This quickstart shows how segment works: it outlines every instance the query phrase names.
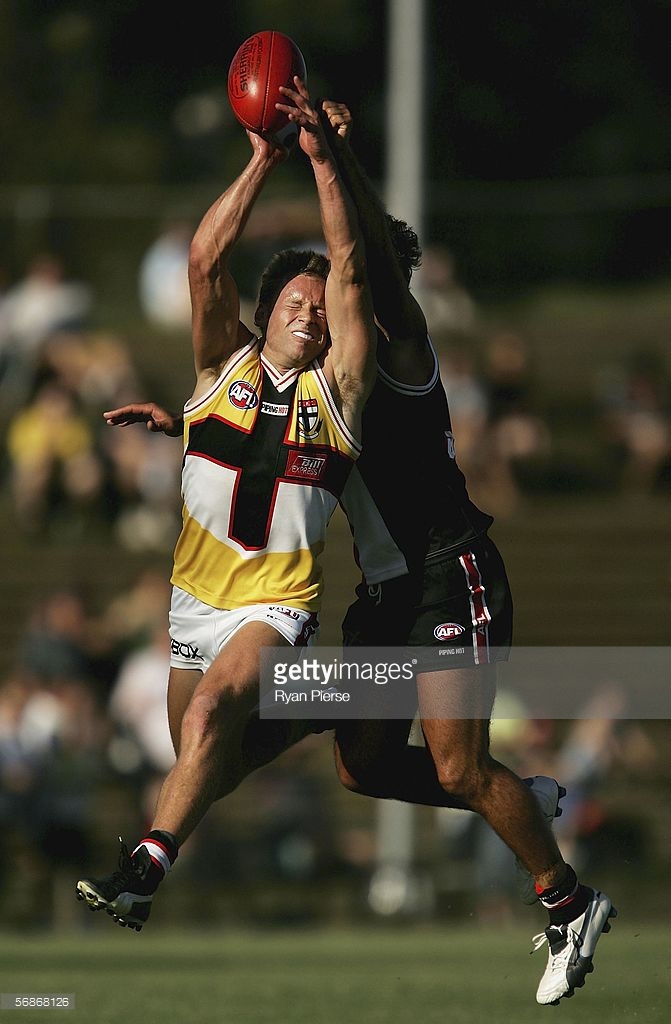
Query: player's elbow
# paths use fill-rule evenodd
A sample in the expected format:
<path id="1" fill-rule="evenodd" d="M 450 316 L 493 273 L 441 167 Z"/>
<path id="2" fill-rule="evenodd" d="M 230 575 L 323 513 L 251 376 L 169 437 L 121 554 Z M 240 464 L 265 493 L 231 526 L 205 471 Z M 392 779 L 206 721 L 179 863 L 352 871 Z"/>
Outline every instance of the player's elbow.
<path id="1" fill-rule="evenodd" d="M 188 277 L 192 288 L 210 282 L 219 275 L 219 254 L 197 234 L 192 241 L 189 249 L 188 266 Z"/>

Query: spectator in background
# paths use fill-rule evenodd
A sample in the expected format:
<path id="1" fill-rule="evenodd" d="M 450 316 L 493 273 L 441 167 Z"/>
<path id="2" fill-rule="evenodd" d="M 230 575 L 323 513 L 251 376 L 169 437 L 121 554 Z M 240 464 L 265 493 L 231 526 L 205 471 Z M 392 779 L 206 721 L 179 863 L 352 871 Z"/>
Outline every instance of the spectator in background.
<path id="1" fill-rule="evenodd" d="M 119 505 L 115 526 L 118 541 L 128 550 L 166 552 L 172 551 L 180 529 L 179 508 L 180 482 L 182 453 L 175 447 L 162 444 L 158 435 L 141 431 L 105 431 L 104 448 L 108 463 L 112 487 Z"/>
<path id="2" fill-rule="evenodd" d="M 38 803 L 45 765 L 50 754 L 52 739 L 51 730 L 44 728 L 44 719 L 35 729 L 35 722 L 31 726 L 28 710 L 31 701 L 40 688 L 29 674 L 17 670 L 0 682 L 0 906 L 2 910 L 2 920 L 15 924 L 34 913 L 34 908 L 26 905 L 23 893 L 27 887 L 32 890 L 39 872 L 37 849 L 37 837 L 39 826 Z"/>
<path id="3" fill-rule="evenodd" d="M 149 828 L 162 782 L 176 761 L 168 724 L 166 692 L 170 665 L 170 640 L 165 624 L 169 609 L 169 599 L 164 606 L 152 608 L 156 617 L 150 637 L 144 645 L 128 653 L 122 662 L 110 696 L 109 713 L 118 733 L 110 748 L 110 757 L 115 768 L 123 773 L 133 773 L 140 776 L 140 809 L 142 821 L 138 823 L 140 828 Z"/>
<path id="4" fill-rule="evenodd" d="M 33 610 L 18 644 L 17 657 L 19 667 L 33 678 L 40 686 L 50 686 L 58 680 L 67 679 L 88 683 L 94 675 L 94 664 L 91 639 L 91 621 L 83 595 L 74 587 L 63 587 L 46 594 Z"/>
<path id="5" fill-rule="evenodd" d="M 78 398 L 89 419 L 98 426 L 101 412 L 119 396 L 129 396 L 128 400 L 137 400 L 141 390 L 139 375 L 126 340 L 112 331 L 64 331 L 53 334 L 43 346 L 41 364 L 45 373 L 50 373 L 73 392 Z"/>
<path id="6" fill-rule="evenodd" d="M 170 600 L 170 584 L 163 566 L 157 567 L 146 565 L 127 587 L 122 588 L 106 607 L 99 619 L 98 626 L 107 646 L 118 652 L 120 661 L 133 651 L 143 648 L 150 643 L 157 620 L 157 616 Z M 165 629 L 166 619 L 161 620 Z"/>
<path id="7" fill-rule="evenodd" d="M 195 229 L 189 221 L 177 218 L 166 223 L 161 232 L 145 253 L 140 264 L 138 282 L 140 300 L 143 312 L 150 323 L 163 329 L 180 330 L 189 330 L 191 323 L 191 306 L 187 274 L 189 246 Z"/>
<path id="8" fill-rule="evenodd" d="M 641 723 L 627 718 L 627 697 L 624 688 L 616 681 L 606 681 L 599 685 L 577 718 L 571 722 L 556 756 L 557 771 L 563 772 L 567 788 L 564 811 L 556 829 L 559 844 L 563 852 L 583 868 L 591 866 L 592 852 L 598 847 L 597 838 L 614 822 L 609 820 L 613 815 L 602 799 L 601 788 L 617 767 L 623 768 L 628 778 L 651 778 L 658 769 L 657 752 Z M 645 835 L 639 834 L 636 838 L 640 856 L 645 856 Z"/>
<path id="9" fill-rule="evenodd" d="M 533 375 L 528 345 L 522 336 L 512 331 L 505 331 L 496 334 L 490 338 L 485 350 L 484 383 L 488 397 L 490 427 L 496 448 L 513 467 L 524 461 L 546 453 L 549 447 L 549 435 L 547 426 L 538 412 Z"/>
<path id="10" fill-rule="evenodd" d="M 100 754 L 107 725 L 92 690 L 79 679 L 62 674 L 47 684 L 28 672 L 18 669 L 0 684 L 0 886 L 3 914 L 15 923 L 36 924 L 61 924 L 64 912 L 69 920 L 69 902 L 64 900 L 68 872 L 79 866 L 90 848 L 91 807 L 97 793 L 102 765 Z"/>
<path id="11" fill-rule="evenodd" d="M 50 374 L 74 396 L 88 429 L 101 468 L 100 510 L 105 520 L 114 523 L 121 543 L 130 550 L 170 550 L 175 540 L 179 524 L 177 514 L 179 490 L 180 461 L 177 452 L 167 451 L 150 436 L 125 434 L 115 435 L 101 427 L 100 415 L 104 408 L 119 401 L 137 401 L 141 394 L 141 383 L 127 343 L 123 337 L 109 331 L 83 332 L 61 331 L 51 336 L 44 346 L 41 360 L 43 371 Z"/>
<path id="12" fill-rule="evenodd" d="M 92 308 L 92 291 L 83 281 L 66 279 L 64 263 L 55 253 L 46 252 L 35 256 L 26 269 L 24 277 L 5 292 L 0 320 L 0 384 L 5 408 L 15 408 L 22 403 L 30 392 L 41 349 L 47 340 L 54 332 L 64 329 L 80 329 L 84 327 Z"/>
<path id="13" fill-rule="evenodd" d="M 476 306 L 471 296 L 457 278 L 454 257 L 445 245 L 431 245 L 423 249 L 421 280 L 421 300 L 430 333 L 438 345 L 448 335 L 453 332 L 461 334 L 472 331 L 476 322 Z"/>
<path id="14" fill-rule="evenodd" d="M 538 410 L 528 346 L 521 336 L 511 330 L 494 334 L 485 345 L 482 361 L 476 355 L 477 347 L 473 337 L 455 331 L 445 337 L 438 350 L 441 375 L 448 397 L 457 453 L 475 500 L 499 516 L 508 516 L 518 507 L 526 480 L 533 467 L 549 455 L 551 439 L 548 427 Z"/>
<path id="15" fill-rule="evenodd" d="M 449 402 L 450 418 L 455 439 L 455 447 L 458 459 L 471 488 L 476 491 L 484 470 L 482 449 L 486 446 L 486 440 L 489 411 L 488 397 L 469 341 L 453 342 L 442 345 L 439 351 L 440 374 Z"/>
<path id="16" fill-rule="evenodd" d="M 161 782 L 176 760 L 168 726 L 166 693 L 170 658 L 170 640 L 166 626 L 172 590 L 164 571 L 148 566 L 110 602 L 100 618 L 98 626 L 117 656 L 117 666 L 107 703 L 108 712 L 116 730 L 108 751 L 113 768 L 122 775 L 131 776 L 138 781 L 138 809 L 142 820 L 137 823 L 143 829 L 153 812 Z"/>
<path id="17" fill-rule="evenodd" d="M 10 484 L 16 525 L 24 533 L 40 533 L 48 527 L 60 505 L 64 505 L 68 513 L 84 513 L 93 507 L 102 494 L 105 473 L 96 449 L 95 436 L 74 394 L 56 379 L 47 379 L 40 384 L 32 401 L 13 415 L 8 424 L 7 445 Z"/>
<path id="18" fill-rule="evenodd" d="M 658 351 L 642 349 L 632 353 L 624 366 L 616 367 L 603 367 L 597 376 L 596 393 L 602 435 L 616 465 L 619 485 L 623 491 L 636 494 L 653 492 L 671 465 L 671 389 L 665 363 Z"/>
<path id="19" fill-rule="evenodd" d="M 80 526 L 92 511 L 115 526 L 119 540 L 128 550 L 172 551 L 179 529 L 180 452 L 160 443 L 147 432 L 108 432 L 101 423 L 100 414 L 106 406 L 141 398 L 141 381 L 126 341 L 112 332 L 79 332 L 63 330 L 52 334 L 42 346 L 38 368 L 40 378 L 33 400 L 12 415 L 7 426 L 7 463 L 17 525 L 24 532 L 39 533 L 45 530 L 61 510 L 68 515 L 67 528 Z"/>

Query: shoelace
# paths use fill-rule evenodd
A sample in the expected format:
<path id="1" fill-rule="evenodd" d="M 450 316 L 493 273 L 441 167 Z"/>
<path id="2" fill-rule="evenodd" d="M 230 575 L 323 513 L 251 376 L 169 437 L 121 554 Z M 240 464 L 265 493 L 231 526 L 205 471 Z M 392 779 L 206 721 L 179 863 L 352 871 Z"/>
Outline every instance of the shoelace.
<path id="1" fill-rule="evenodd" d="M 126 844 L 120 836 L 119 839 L 120 847 L 118 865 L 119 863 L 119 873 L 127 872 L 133 870 L 133 864 L 130 853 Z"/>
<path id="2" fill-rule="evenodd" d="M 549 942 L 548 936 L 547 936 L 545 930 L 532 938 L 532 948 L 530 952 L 532 954 L 537 951 L 543 946 L 545 942 Z"/>
<path id="3" fill-rule="evenodd" d="M 552 931 L 558 933 L 557 938 L 562 937 L 566 943 L 565 947 L 555 954 L 552 953 L 552 943 L 547 933 L 551 929 L 547 929 L 532 938 L 532 950 L 529 952 L 532 954 L 538 950 L 547 942 L 550 947 L 550 952 L 552 960 L 552 969 L 560 969 L 562 962 L 566 959 L 572 948 L 578 947 L 578 937 L 574 931 L 566 925 L 561 926 L 552 926 Z"/>
<path id="4" fill-rule="evenodd" d="M 122 842 L 119 857 L 119 867 L 105 881 L 101 889 L 107 892 L 112 892 L 137 877 L 126 845 Z"/>

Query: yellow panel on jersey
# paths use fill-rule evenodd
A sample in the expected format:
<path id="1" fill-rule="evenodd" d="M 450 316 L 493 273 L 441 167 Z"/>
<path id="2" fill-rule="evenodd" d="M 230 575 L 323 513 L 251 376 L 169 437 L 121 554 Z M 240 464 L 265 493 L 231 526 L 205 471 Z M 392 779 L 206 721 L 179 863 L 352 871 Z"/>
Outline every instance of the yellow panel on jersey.
<path id="1" fill-rule="evenodd" d="M 220 608 L 236 608 L 249 604 L 278 602 L 309 611 L 319 610 L 323 579 L 318 559 L 324 545 L 326 528 L 360 448 L 338 412 L 321 368 L 314 363 L 304 370 L 280 374 L 259 351 L 255 341 L 233 356 L 212 388 L 203 398 L 185 407 L 185 452 L 182 478 L 183 528 L 175 550 L 172 582 L 205 603 Z"/>

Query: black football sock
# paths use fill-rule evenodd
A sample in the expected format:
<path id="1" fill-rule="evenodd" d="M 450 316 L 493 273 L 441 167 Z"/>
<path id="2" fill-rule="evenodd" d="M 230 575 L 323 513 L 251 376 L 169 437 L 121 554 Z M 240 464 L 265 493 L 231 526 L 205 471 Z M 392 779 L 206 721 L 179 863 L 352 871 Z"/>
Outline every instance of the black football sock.
<path id="1" fill-rule="evenodd" d="M 178 855 L 178 845 L 176 839 L 171 833 L 161 830 L 152 830 L 138 845 L 133 852 L 132 857 L 133 861 L 142 865 L 143 878 L 154 891 L 167 874 Z M 138 859 L 137 855 L 141 850 L 144 855 Z"/>
<path id="2" fill-rule="evenodd" d="M 558 925 L 571 922 L 585 912 L 591 898 L 592 890 L 579 883 L 575 872 L 571 866 L 567 864 L 567 871 L 562 881 L 555 886 L 542 890 L 536 889 L 539 901 L 548 912 L 551 925 Z"/>

